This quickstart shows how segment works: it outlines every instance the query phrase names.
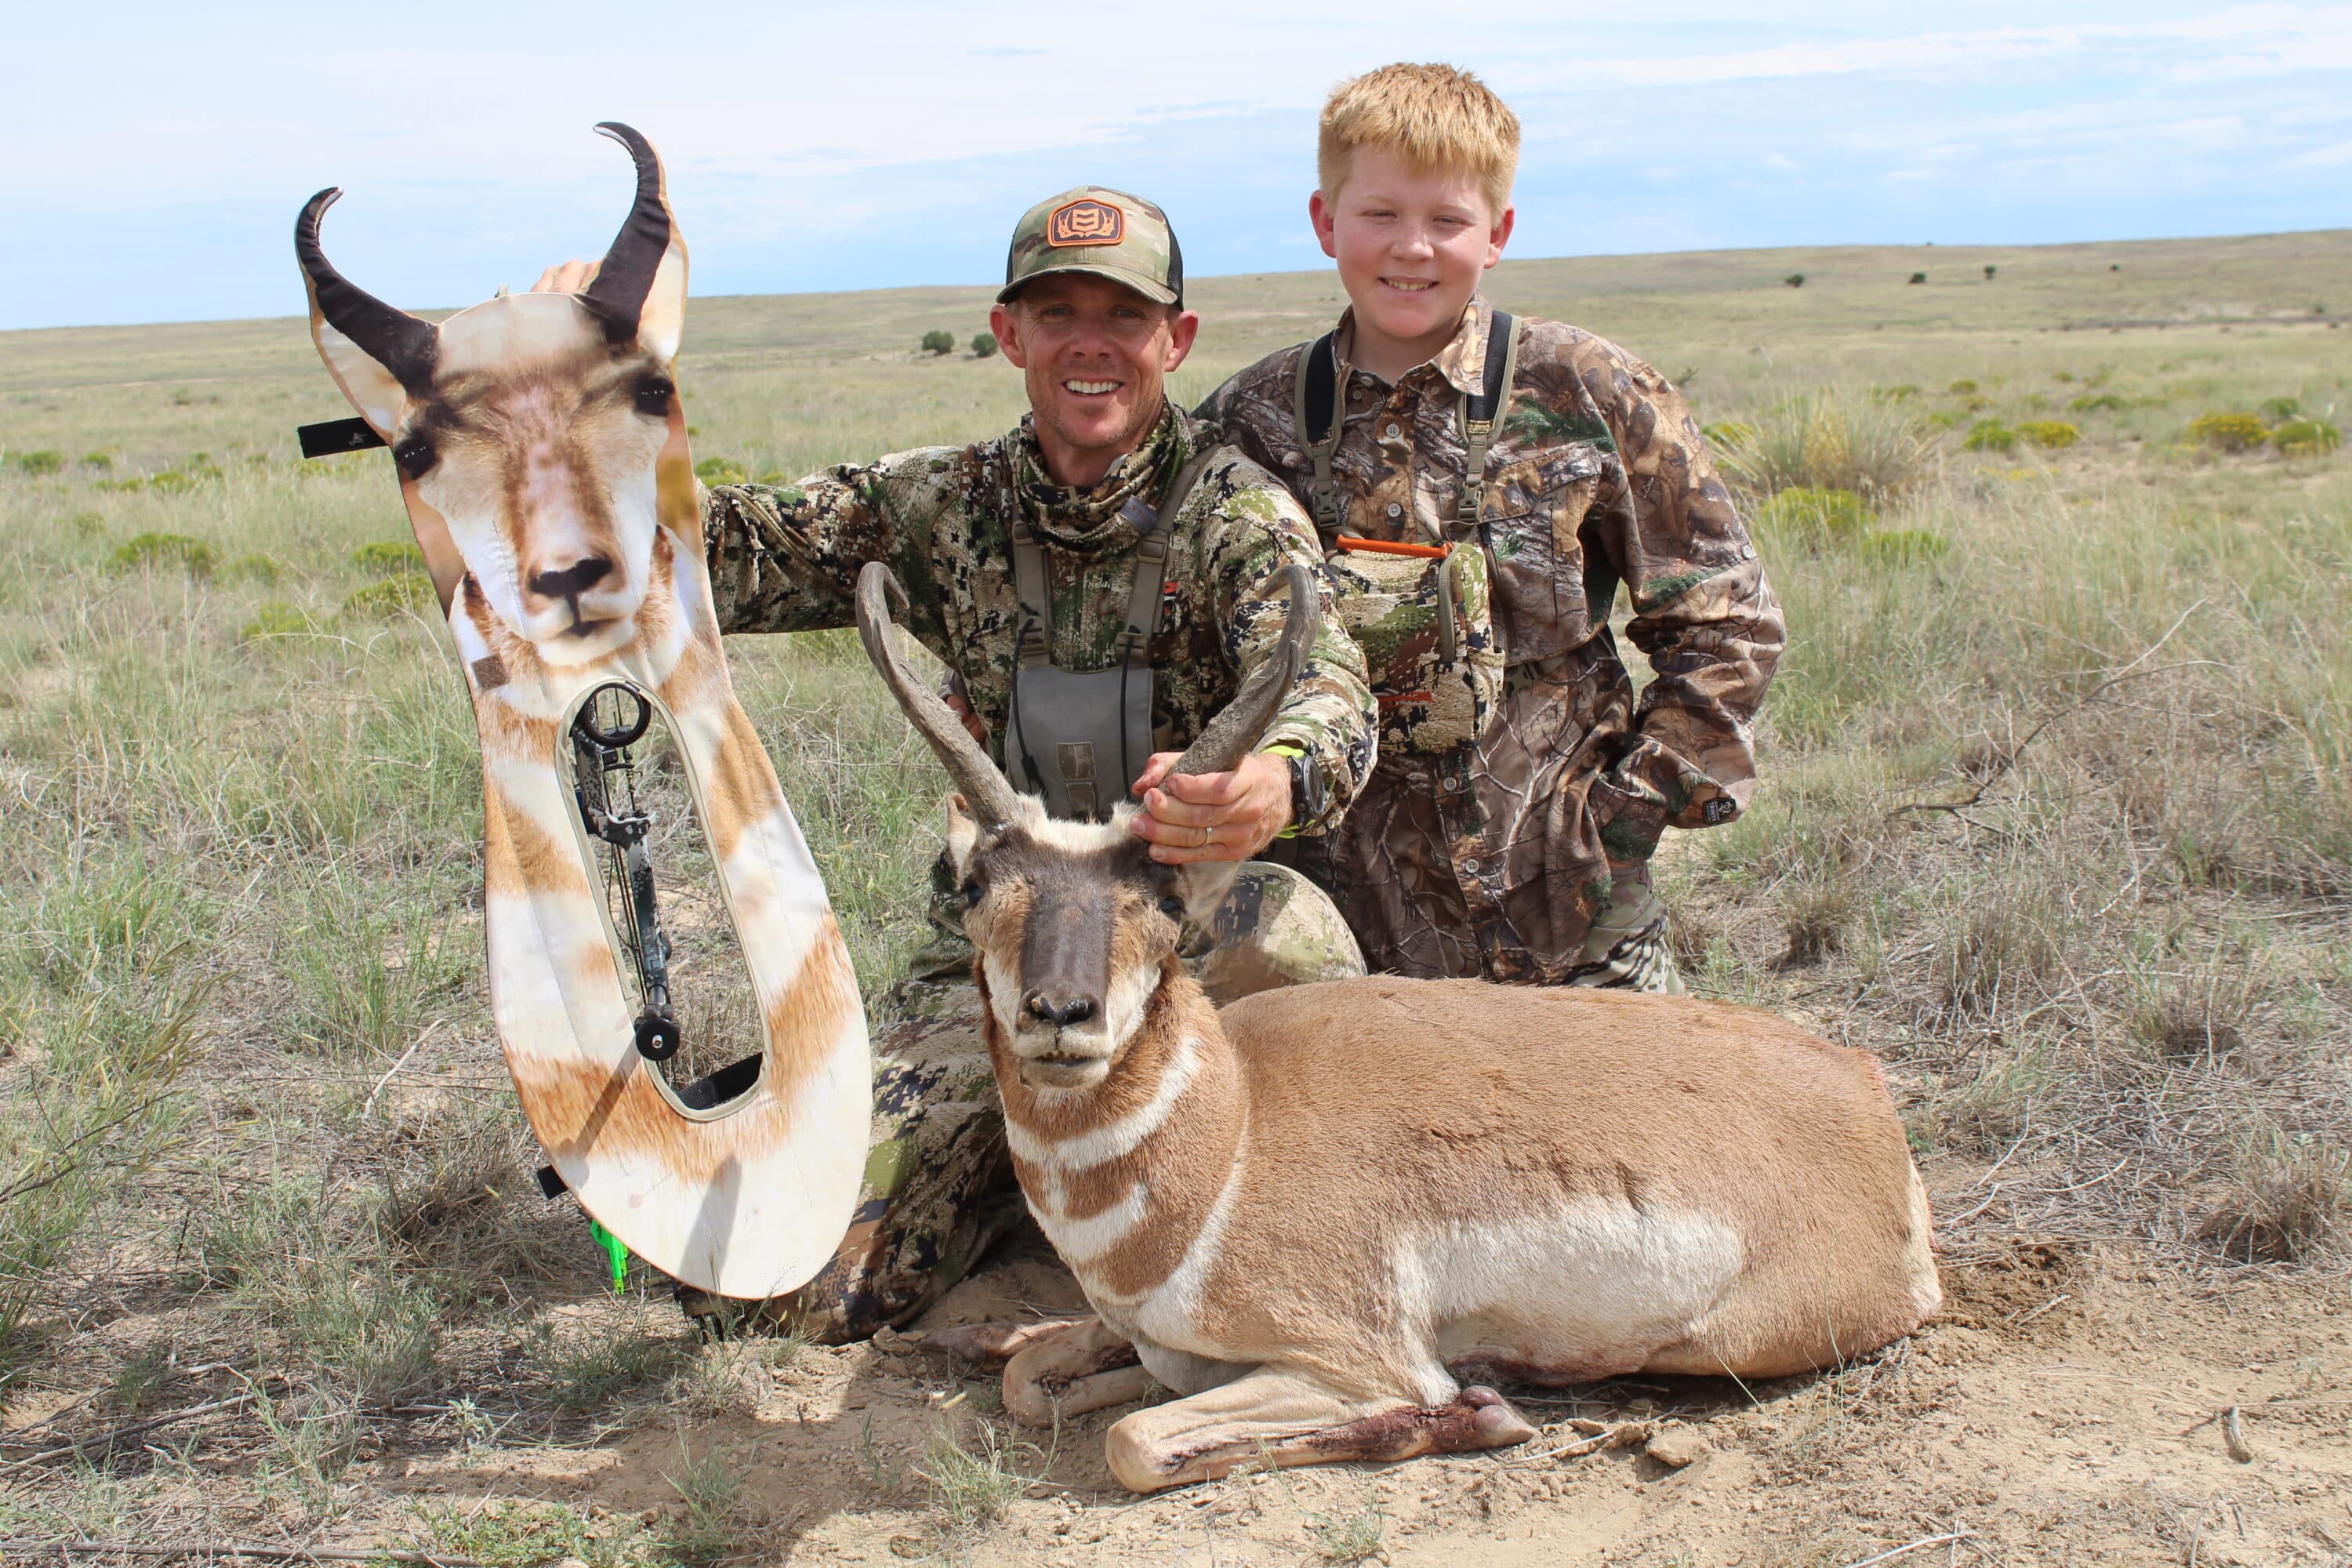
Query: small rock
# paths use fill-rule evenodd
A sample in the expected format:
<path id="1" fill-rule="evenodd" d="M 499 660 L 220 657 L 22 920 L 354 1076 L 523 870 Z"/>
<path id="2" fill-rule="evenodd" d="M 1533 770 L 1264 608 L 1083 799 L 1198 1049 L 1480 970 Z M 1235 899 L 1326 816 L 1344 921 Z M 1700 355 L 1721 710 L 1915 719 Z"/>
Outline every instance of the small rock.
<path id="1" fill-rule="evenodd" d="M 1654 1436 L 1647 1446 L 1647 1453 L 1664 1466 L 1677 1469 L 1686 1467 L 1711 1453 L 1712 1446 L 1703 1435 L 1694 1428 L 1686 1426 L 1674 1426 Z"/>
<path id="2" fill-rule="evenodd" d="M 901 1534 L 890 1537 L 889 1545 L 893 1554 L 903 1559 L 915 1559 L 929 1555 L 929 1547 L 922 1538 L 911 1535 Z"/>

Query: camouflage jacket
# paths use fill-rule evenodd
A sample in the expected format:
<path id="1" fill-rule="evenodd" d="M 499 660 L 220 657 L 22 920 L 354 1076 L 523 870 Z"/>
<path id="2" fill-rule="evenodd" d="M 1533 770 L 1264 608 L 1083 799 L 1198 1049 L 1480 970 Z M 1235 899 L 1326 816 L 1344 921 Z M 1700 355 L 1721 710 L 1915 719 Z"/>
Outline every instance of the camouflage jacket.
<path id="1" fill-rule="evenodd" d="M 1433 757 L 1384 751 L 1343 829 L 1300 864 L 1331 886 L 1375 969 L 1553 984 L 1573 978 L 1580 947 L 1610 888 L 1612 864 L 1646 860 L 1664 826 L 1696 827 L 1731 820 L 1743 808 L 1756 775 L 1750 729 L 1786 636 L 1757 553 L 1680 395 L 1660 374 L 1608 342 L 1562 323 L 1520 319 L 1517 375 L 1488 458 L 1479 539 L 1487 560 L 1493 625 L 1506 662 L 1502 698 L 1475 742 Z M 1492 310 L 1475 299 L 1450 346 L 1392 385 L 1354 371 L 1339 391 L 1342 434 L 1332 465 L 1345 532 L 1379 540 L 1454 538 L 1465 457 L 1457 408 L 1482 374 Z M 1270 356 L 1228 382 L 1199 411 L 1304 500 L 1311 500 L 1314 469 L 1295 431 L 1294 395 L 1304 344 Z M 1633 615 L 1626 631 L 1656 673 L 1637 703 L 1601 605 L 1586 603 L 1587 562 L 1627 585 Z M 1352 318 L 1343 316 L 1339 342 L 1344 361 Z"/>
<path id="2" fill-rule="evenodd" d="M 855 577 L 866 562 L 886 561 L 908 592 L 907 629 L 958 674 L 999 758 L 1010 706 L 1019 618 L 1007 528 L 1016 475 L 1036 472 L 1035 441 L 1027 422 L 1006 437 L 964 447 L 925 448 L 825 470 L 788 487 L 748 483 L 711 488 L 705 501 L 706 546 L 719 624 L 724 632 L 803 631 L 854 625 Z M 1286 599 L 1276 575 L 1287 563 L 1320 563 L 1311 525 L 1290 497 L 1254 463 L 1229 449 L 1213 457 L 1169 528 L 1163 597 L 1149 659 L 1155 672 L 1154 743 L 1171 751 L 1189 743 L 1278 639 Z M 1360 653 L 1329 615 L 1328 588 L 1317 573 L 1327 603 L 1323 633 L 1260 748 L 1291 742 L 1318 763 L 1328 798 L 1296 826 L 1310 836 L 1328 830 L 1371 767 L 1373 711 Z M 1117 517 L 1078 544 L 1039 524 L 1052 589 L 1051 659 L 1060 668 L 1083 672 L 1113 667 L 1136 563 L 1134 529 Z M 1206 432 L 1173 409 L 1169 471 L 1181 467 Z M 1095 493 L 1115 491 L 1125 476 L 1116 468 Z"/>

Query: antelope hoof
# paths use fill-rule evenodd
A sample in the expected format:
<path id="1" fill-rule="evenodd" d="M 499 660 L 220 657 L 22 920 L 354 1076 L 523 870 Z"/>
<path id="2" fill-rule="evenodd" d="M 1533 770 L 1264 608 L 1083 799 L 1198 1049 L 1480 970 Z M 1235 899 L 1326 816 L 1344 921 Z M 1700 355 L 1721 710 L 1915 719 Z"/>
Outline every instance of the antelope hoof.
<path id="1" fill-rule="evenodd" d="M 1037 1344 L 1076 1326 L 1096 1321 L 1088 1318 L 1063 1318 L 1033 1322 L 993 1321 L 955 1325 L 920 1334 L 898 1336 L 895 1344 L 911 1350 L 942 1354 L 960 1361 L 991 1369 L 1003 1365 L 1025 1348 Z"/>
<path id="2" fill-rule="evenodd" d="M 1058 1416 L 1070 1416 L 1143 1398 L 1153 1382 L 1131 1343 L 1097 1320 L 1033 1342 L 1013 1355 L 1003 1370 L 1003 1397 L 1005 1409 L 1017 1419 L 1031 1426 L 1051 1426 Z"/>
<path id="3" fill-rule="evenodd" d="M 1186 1430 L 1169 1430 L 1169 1413 L 1183 1410 L 1183 1405 L 1159 1407 L 1125 1418 L 1108 1434 L 1107 1457 L 1115 1477 L 1131 1490 L 1145 1492 L 1223 1476 L 1251 1462 L 1286 1467 L 1348 1462 L 1389 1463 L 1427 1455 L 1475 1451 L 1511 1447 L 1536 1436 L 1537 1430 L 1491 1388 L 1474 1385 L 1444 1406 L 1400 1406 L 1350 1421 L 1277 1436 L 1267 1429 L 1276 1424 L 1262 1420 L 1214 1421 Z"/>

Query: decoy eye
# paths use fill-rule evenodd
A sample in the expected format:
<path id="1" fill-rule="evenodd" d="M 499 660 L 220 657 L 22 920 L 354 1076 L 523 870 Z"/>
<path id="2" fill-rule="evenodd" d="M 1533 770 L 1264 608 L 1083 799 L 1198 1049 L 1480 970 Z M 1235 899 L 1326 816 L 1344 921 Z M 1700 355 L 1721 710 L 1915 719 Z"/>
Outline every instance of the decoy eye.
<path id="1" fill-rule="evenodd" d="M 655 418 L 667 418 L 675 388 L 668 379 L 656 375 L 649 375 L 638 380 L 635 389 L 634 397 L 635 408 L 640 413 Z"/>
<path id="2" fill-rule="evenodd" d="M 435 466 L 436 459 L 436 449 L 430 438 L 422 435 L 415 435 L 405 438 L 394 447 L 393 453 L 397 469 L 403 477 L 412 480 L 421 477 Z"/>

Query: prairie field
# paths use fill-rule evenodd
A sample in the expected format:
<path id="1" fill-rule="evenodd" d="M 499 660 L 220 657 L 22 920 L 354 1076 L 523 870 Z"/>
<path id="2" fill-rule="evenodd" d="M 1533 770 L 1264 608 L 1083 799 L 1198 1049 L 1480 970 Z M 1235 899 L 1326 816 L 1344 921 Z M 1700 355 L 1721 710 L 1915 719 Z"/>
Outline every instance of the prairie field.
<path id="1" fill-rule="evenodd" d="M 541 1199 L 481 984 L 478 761 L 452 644 L 415 571 L 385 455 L 300 461 L 293 426 L 346 415 L 298 319 L 0 334 L 0 1561 L 148 1562 L 158 1545 L 409 1552 L 440 1563 L 2352 1563 L 2352 232 L 2042 247 L 1798 249 L 1507 262 L 1491 297 L 1613 337 L 1683 384 L 1749 512 L 1792 634 L 1759 733 L 1763 781 L 1745 818 L 1661 847 L 1677 953 L 1693 991 L 1773 1009 L 1883 1057 L 1937 1208 L 1947 1307 L 1912 1340 L 1833 1373 L 1765 1384 L 1626 1379 L 1523 1402 L 1545 1435 L 1521 1449 L 1381 1468 L 1255 1473 L 1140 1501 L 1117 1489 L 1099 1458 L 1109 1411 L 1043 1433 L 1012 1425 L 990 1380 L 895 1348 L 698 1339 L 646 1268 L 615 1291 L 576 1205 Z M 998 359 L 918 352 L 924 332 L 983 331 L 990 288 L 698 300 L 680 371 L 698 455 L 713 473 L 782 474 L 1000 431 L 1024 407 L 1018 374 Z M 941 780 L 844 633 L 732 641 L 733 675 L 826 877 L 870 999 L 912 951 Z M 1256 355 L 1323 331 L 1340 303 L 1335 278 L 1304 274 L 1196 279 L 1202 342 L 1174 387 L 1190 403 Z M 1076 1304 L 1070 1279 L 1030 1232 L 932 1311 L 933 1323 Z M 1643 1440 L 1679 1426 L 1703 1439 L 1697 1462 L 1670 1467 Z"/>

